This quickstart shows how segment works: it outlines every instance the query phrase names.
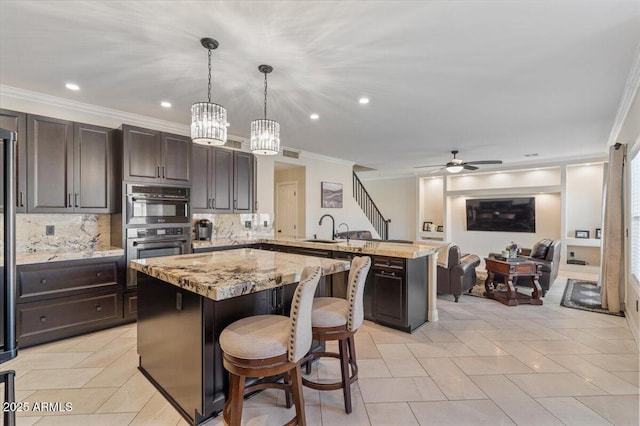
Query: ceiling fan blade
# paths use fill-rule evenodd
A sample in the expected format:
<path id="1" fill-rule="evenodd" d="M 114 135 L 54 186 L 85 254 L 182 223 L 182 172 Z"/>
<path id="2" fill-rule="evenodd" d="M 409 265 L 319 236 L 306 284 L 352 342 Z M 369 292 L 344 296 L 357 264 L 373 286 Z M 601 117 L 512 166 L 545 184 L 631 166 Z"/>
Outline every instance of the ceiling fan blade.
<path id="1" fill-rule="evenodd" d="M 463 167 L 466 170 L 477 170 L 478 168 L 478 167 L 471 165 L 470 165 L 467 163 L 468 164 L 464 164 Z"/>
<path id="2" fill-rule="evenodd" d="M 483 161 L 473 161 L 465 162 L 465 164 L 501 164 L 503 163 L 502 160 L 485 160 Z"/>
<path id="3" fill-rule="evenodd" d="M 445 169 L 445 167 L 444 166 L 439 168 L 428 172 L 428 174 L 434 174 L 439 172 Z"/>
<path id="4" fill-rule="evenodd" d="M 444 165 L 440 164 L 436 165 L 429 165 L 415 166 L 412 168 L 420 168 L 437 167 L 444 167 Z"/>

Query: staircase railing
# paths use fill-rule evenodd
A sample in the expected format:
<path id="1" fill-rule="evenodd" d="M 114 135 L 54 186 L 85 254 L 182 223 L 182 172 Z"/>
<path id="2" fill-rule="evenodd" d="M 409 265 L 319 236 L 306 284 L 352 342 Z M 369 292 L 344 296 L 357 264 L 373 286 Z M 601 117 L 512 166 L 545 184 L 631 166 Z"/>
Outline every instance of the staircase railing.
<path id="1" fill-rule="evenodd" d="M 353 194 L 355 199 L 358 203 L 379 235 L 382 240 L 387 240 L 389 236 L 389 227 L 390 219 L 385 219 L 362 183 L 357 176 L 355 172 L 353 172 Z"/>

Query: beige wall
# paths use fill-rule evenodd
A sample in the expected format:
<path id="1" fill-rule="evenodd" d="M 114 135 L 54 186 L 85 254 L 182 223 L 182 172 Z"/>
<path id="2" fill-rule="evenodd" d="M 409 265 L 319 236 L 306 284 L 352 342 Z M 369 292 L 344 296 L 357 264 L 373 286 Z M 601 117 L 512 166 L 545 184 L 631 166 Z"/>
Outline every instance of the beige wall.
<path id="1" fill-rule="evenodd" d="M 382 180 L 372 180 L 363 182 L 366 189 L 381 212 L 385 219 L 390 219 L 389 228 L 389 239 L 415 240 L 415 231 L 417 204 L 417 200 L 416 196 L 417 190 L 417 181 L 414 177 L 406 178 Z"/>
<path id="2" fill-rule="evenodd" d="M 298 187 L 297 194 L 297 203 L 298 219 L 296 236 L 301 237 L 305 237 L 306 227 L 306 174 L 305 167 L 300 166 L 281 170 L 274 170 L 274 210 L 277 210 L 277 201 L 276 199 L 277 191 L 276 187 L 278 183 L 291 182 L 296 182 Z M 277 218 L 275 218 L 276 224 L 277 222 Z"/>

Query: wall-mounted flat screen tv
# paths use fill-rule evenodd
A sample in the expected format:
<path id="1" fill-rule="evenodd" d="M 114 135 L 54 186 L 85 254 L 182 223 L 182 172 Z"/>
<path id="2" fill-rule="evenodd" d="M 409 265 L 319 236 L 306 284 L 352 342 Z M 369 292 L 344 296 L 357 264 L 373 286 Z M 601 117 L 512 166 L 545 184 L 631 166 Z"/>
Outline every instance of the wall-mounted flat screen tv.
<path id="1" fill-rule="evenodd" d="M 487 231 L 518 232 L 535 233 L 535 197 L 526 197 L 524 198 L 469 199 L 466 200 L 466 209 L 467 231 Z"/>

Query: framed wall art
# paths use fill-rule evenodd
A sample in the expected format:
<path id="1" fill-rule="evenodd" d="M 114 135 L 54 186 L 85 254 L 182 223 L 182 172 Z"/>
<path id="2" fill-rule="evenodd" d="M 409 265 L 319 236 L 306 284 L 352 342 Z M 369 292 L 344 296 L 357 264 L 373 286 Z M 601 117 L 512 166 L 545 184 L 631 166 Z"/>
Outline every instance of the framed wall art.
<path id="1" fill-rule="evenodd" d="M 321 208 L 343 208 L 343 185 L 340 183 L 325 182 L 321 182 Z"/>

